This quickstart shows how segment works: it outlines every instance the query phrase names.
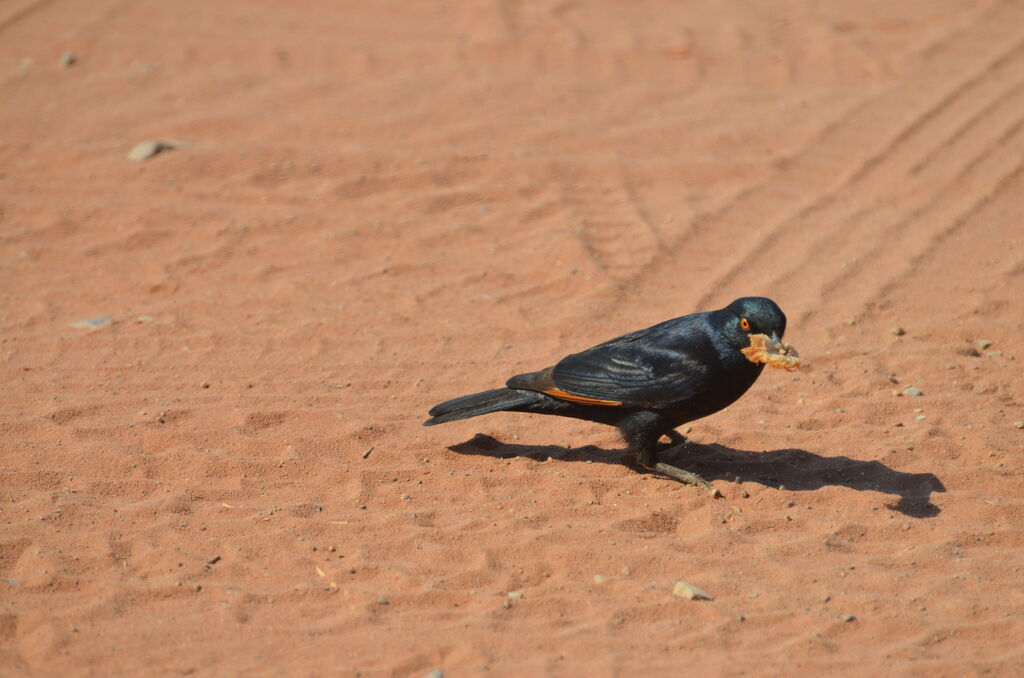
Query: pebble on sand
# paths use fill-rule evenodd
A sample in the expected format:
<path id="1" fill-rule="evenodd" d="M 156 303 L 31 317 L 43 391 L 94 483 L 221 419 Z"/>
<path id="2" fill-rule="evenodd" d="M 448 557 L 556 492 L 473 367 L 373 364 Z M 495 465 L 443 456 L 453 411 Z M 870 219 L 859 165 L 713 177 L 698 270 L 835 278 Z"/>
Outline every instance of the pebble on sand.
<path id="1" fill-rule="evenodd" d="M 981 339 L 976 342 L 980 349 L 984 350 L 990 347 L 994 342 L 994 341 L 986 339 Z"/>
<path id="2" fill-rule="evenodd" d="M 674 586 L 672 593 L 676 596 L 681 598 L 693 600 L 713 600 L 713 596 L 693 585 L 682 581 L 677 581 Z"/>
<path id="3" fill-rule="evenodd" d="M 72 51 L 67 51 L 60 56 L 59 66 L 65 69 L 69 68 L 77 62 L 77 55 Z"/>
<path id="4" fill-rule="evenodd" d="M 156 155 L 165 151 L 172 150 L 182 147 L 185 143 L 178 141 L 156 140 L 148 140 L 139 143 L 134 146 L 128 154 L 128 158 L 135 162 L 143 162 Z"/>
<path id="5" fill-rule="evenodd" d="M 904 389 L 903 394 L 910 396 L 915 397 L 923 395 L 923 391 L 913 386 L 909 386 Z"/>
<path id="6" fill-rule="evenodd" d="M 102 316 L 97 316 L 72 323 L 70 326 L 74 328 L 97 329 L 111 324 L 114 320 L 110 317 Z"/>

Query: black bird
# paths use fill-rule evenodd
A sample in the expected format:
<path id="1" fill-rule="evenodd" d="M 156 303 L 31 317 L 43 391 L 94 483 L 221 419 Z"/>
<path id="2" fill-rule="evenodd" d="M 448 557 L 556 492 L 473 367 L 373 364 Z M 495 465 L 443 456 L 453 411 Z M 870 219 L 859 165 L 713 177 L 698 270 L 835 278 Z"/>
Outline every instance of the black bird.
<path id="1" fill-rule="evenodd" d="M 780 342 L 786 327 L 786 317 L 775 302 L 765 297 L 742 297 L 722 309 L 683 316 L 612 339 L 584 351 L 567 356 L 551 368 L 512 377 L 500 388 L 449 400 L 433 407 L 424 425 L 434 425 L 498 411 L 524 412 L 565 416 L 617 426 L 641 466 L 714 491 L 708 483 L 695 474 L 658 462 L 658 439 L 666 434 L 677 444 L 685 441 L 674 428 L 718 411 L 733 403 L 750 388 L 765 366 L 751 361 L 740 350 L 749 346 L 751 334 L 770 335 L 772 347 Z"/>

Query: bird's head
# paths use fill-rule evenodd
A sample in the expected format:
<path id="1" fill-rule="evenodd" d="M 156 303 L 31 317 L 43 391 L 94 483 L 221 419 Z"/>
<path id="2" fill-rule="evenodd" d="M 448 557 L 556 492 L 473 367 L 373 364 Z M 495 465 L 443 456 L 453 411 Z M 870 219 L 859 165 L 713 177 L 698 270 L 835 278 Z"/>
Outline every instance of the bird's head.
<path id="1" fill-rule="evenodd" d="M 770 337 L 773 346 L 782 339 L 786 326 L 786 317 L 777 304 L 770 299 L 763 297 L 744 297 L 736 300 L 723 309 L 722 317 L 724 324 L 723 330 L 731 343 L 741 348 L 750 345 L 749 336 L 756 334 L 764 334 Z"/>

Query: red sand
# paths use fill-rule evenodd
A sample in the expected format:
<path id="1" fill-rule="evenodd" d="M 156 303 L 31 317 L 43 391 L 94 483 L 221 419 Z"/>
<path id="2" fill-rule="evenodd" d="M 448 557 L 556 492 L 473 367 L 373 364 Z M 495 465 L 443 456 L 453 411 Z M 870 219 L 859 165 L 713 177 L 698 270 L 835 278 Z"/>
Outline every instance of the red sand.
<path id="1" fill-rule="evenodd" d="M 232 1 L 151 3 L 9 1 L 0 5 L 0 475 L 0 672 L 5 676 L 421 676 L 435 669 L 451 676 L 1020 675 L 1024 672 L 1024 445 L 1020 345 L 1024 291 L 1024 2 L 816 2 L 374 3 Z M 583 422 L 503 413 L 425 430 L 419 425 L 434 402 L 488 387 L 611 336 L 751 293 L 780 302 L 807 367 L 793 374 L 770 370 L 736 406 L 692 425 L 693 455 L 677 461 L 713 480 L 724 500 L 630 468 L 614 429 Z M 140 164 L 126 158 L 131 146 L 148 138 L 187 142 Z M 672 596 L 677 579 L 709 592 L 712 602 Z M 104 315 L 114 322 L 91 331 L 71 324 Z"/>

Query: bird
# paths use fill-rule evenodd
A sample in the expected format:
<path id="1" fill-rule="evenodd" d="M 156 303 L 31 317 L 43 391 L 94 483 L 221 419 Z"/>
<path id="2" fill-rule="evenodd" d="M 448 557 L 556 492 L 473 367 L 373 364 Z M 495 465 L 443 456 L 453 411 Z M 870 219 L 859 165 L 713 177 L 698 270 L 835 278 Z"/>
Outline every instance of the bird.
<path id="1" fill-rule="evenodd" d="M 762 372 L 765 364 L 751 361 L 742 350 L 752 345 L 751 335 L 768 335 L 771 346 L 780 346 L 786 327 L 786 317 L 777 303 L 767 297 L 740 297 L 723 308 L 681 316 L 612 339 L 561 359 L 551 367 L 510 377 L 504 387 L 458 397 L 435 405 L 424 423 L 425 427 L 501 411 L 554 415 L 590 421 L 617 427 L 640 467 L 701 487 L 720 497 L 718 491 L 699 475 L 659 461 L 659 440 L 666 435 L 675 446 L 685 445 L 685 439 L 675 428 L 724 409 L 747 392 Z"/>

